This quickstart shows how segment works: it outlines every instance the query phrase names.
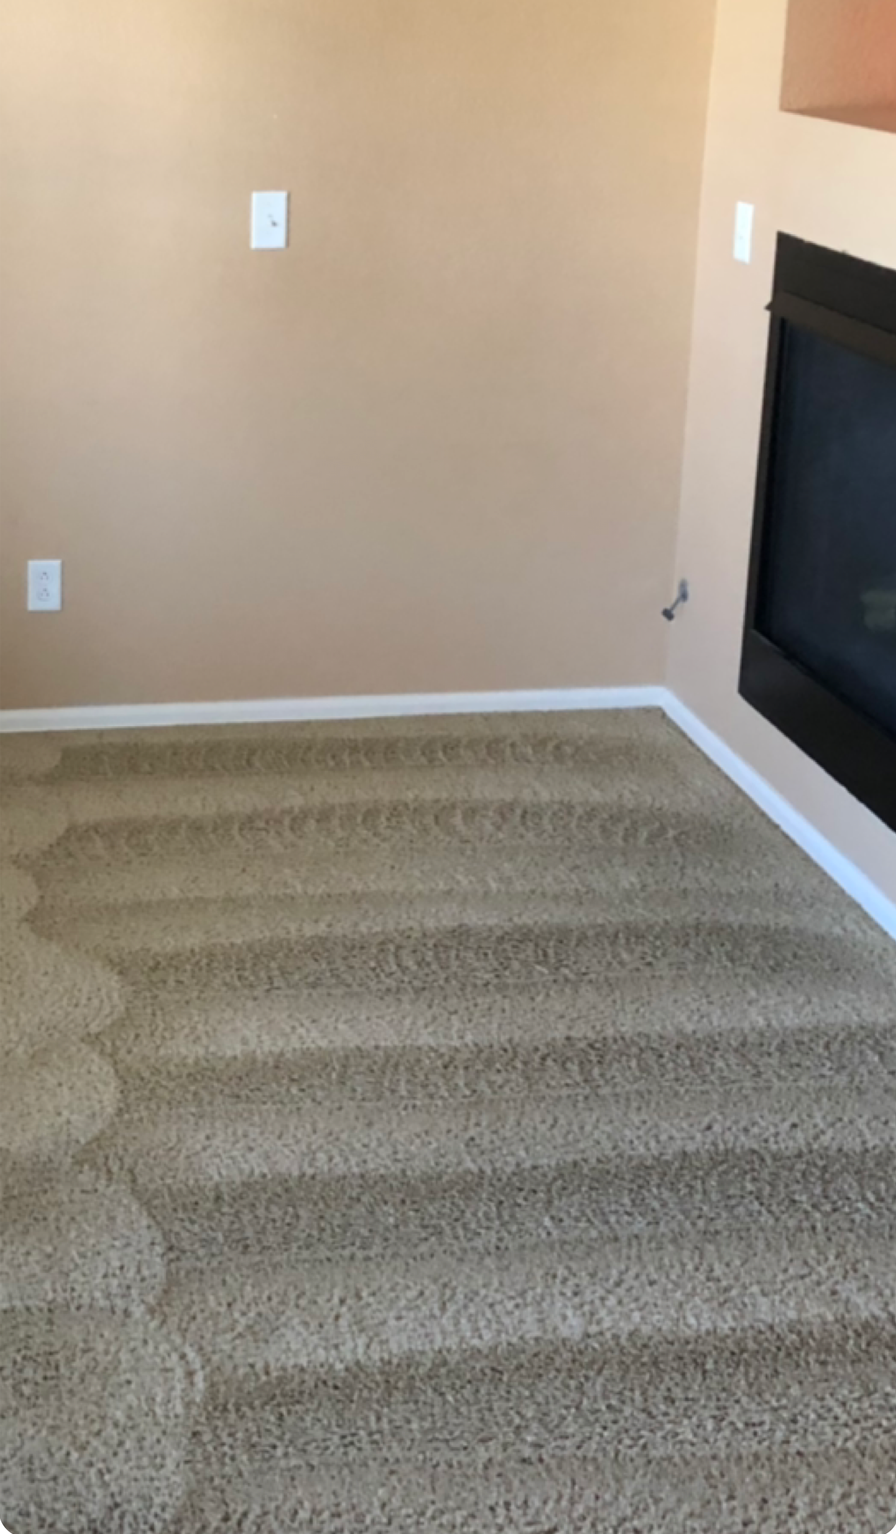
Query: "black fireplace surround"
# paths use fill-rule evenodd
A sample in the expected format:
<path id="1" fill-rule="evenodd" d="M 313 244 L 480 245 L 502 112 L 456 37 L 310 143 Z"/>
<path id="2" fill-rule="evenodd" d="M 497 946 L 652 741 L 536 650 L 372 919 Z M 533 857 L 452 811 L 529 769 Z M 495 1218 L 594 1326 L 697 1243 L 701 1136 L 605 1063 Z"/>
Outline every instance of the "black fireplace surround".
<path id="1" fill-rule="evenodd" d="M 781 234 L 778 243 L 740 679 L 740 695 L 890 827 L 896 830 L 896 273 Z"/>

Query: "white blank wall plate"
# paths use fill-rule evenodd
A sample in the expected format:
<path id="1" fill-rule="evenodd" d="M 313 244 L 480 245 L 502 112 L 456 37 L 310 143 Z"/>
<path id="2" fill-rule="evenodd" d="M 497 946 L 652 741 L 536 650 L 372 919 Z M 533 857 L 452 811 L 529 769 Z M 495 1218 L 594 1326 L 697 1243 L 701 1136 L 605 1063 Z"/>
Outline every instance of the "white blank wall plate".
<path id="1" fill-rule="evenodd" d="M 258 250 L 285 249 L 288 242 L 288 193 L 284 191 L 261 191 L 252 193 L 251 216 L 251 248 Z"/>
<path id="2" fill-rule="evenodd" d="M 57 559 L 49 560 L 29 560 L 27 568 L 27 607 L 29 611 L 46 612 L 62 610 L 62 561 Z"/>
<path id="3" fill-rule="evenodd" d="M 752 248 L 755 208 L 753 204 L 738 201 L 736 208 L 734 247 L 734 259 L 742 263 L 750 264 L 752 256 Z"/>

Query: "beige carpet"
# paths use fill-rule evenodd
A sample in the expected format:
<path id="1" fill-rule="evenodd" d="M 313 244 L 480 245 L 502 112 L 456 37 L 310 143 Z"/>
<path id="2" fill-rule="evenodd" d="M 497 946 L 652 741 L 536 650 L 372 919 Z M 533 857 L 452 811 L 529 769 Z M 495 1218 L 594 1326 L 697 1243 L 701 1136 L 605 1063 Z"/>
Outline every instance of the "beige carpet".
<path id="1" fill-rule="evenodd" d="M 12 1534 L 723 1534 L 886 1534 L 896 1519 L 896 949 L 657 714 L 447 720 L 5 739 L 2 1061 L 0 1127 L 0 1516 Z"/>

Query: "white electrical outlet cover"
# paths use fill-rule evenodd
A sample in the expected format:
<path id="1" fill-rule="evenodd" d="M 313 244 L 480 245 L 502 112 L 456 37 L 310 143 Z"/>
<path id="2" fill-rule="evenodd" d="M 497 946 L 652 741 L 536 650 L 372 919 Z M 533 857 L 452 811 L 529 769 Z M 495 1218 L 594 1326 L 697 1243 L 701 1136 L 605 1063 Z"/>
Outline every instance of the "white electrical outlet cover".
<path id="1" fill-rule="evenodd" d="M 284 191 L 264 191 L 252 193 L 251 236 L 251 248 L 258 250 L 286 248 L 288 241 L 288 193 Z"/>
<path id="2" fill-rule="evenodd" d="M 27 568 L 27 607 L 29 611 L 48 612 L 62 610 L 62 561 L 58 559 L 50 560 L 29 560 Z"/>

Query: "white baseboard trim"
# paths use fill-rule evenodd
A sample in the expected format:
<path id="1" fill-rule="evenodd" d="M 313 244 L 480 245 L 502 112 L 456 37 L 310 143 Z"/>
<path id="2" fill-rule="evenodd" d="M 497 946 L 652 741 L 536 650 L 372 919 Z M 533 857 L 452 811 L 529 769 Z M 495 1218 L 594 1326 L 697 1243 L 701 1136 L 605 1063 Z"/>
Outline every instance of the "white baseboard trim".
<path id="1" fill-rule="evenodd" d="M 776 790 L 672 693 L 667 691 L 664 707 L 669 718 L 794 842 L 844 890 L 883 930 L 896 940 L 896 905 L 853 863 L 830 842 Z"/>
<path id="2" fill-rule="evenodd" d="M 647 708 L 659 708 L 888 934 L 896 940 L 896 905 L 781 795 L 664 686 L 635 686 L 490 692 L 392 695 L 297 699 L 267 699 L 227 702 L 110 706 L 0 711 L 0 733 L 48 732 L 198 725 L 317 721 L 468 714 Z"/>
<path id="3" fill-rule="evenodd" d="M 237 701 L 10 710 L 0 711 L 0 733 L 23 733 L 176 726 L 281 722 L 302 722 L 441 715 L 665 707 L 666 689 L 660 686 L 635 686 L 486 692 L 349 696 L 341 697 L 260 699 Z"/>

